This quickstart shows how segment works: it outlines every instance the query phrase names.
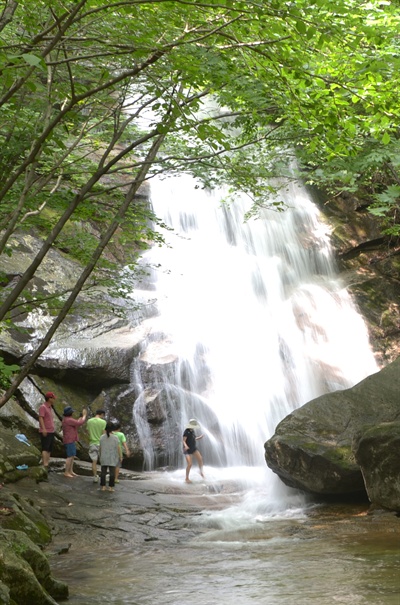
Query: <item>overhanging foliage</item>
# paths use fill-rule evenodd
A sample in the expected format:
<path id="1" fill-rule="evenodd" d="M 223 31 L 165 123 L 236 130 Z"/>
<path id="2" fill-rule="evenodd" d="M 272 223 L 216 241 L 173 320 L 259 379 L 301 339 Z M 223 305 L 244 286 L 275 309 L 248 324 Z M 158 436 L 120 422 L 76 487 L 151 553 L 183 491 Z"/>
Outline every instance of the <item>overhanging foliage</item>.
<path id="1" fill-rule="evenodd" d="M 0 223 L 2 230 L 0 253 L 5 251 L 15 228 L 35 228 L 47 235 L 39 254 L 0 305 L 0 320 L 6 318 L 14 305 L 23 303 L 25 288 L 52 245 L 71 249 L 87 265 L 68 300 L 64 302 L 42 349 L 72 306 L 82 287 L 100 266 L 103 254 L 129 215 L 131 246 L 158 237 L 149 227 L 150 216 L 137 195 L 144 183 L 160 172 L 190 172 L 210 187 L 223 182 L 252 196 L 255 206 L 275 204 L 266 180 L 282 173 L 283 158 L 295 149 L 315 181 L 338 185 L 332 176 L 349 157 L 356 162 L 372 146 L 384 157 L 383 149 L 397 148 L 398 124 L 398 50 L 399 10 L 390 2 L 343 0 L 254 1 L 218 0 L 123 0 L 105 3 L 101 0 L 7 0 L 0 21 L 2 36 L 0 51 Z M 100 241 L 88 237 L 79 249 L 74 241 L 75 226 L 93 220 L 102 225 Z M 27 373 L 41 351 L 37 351 L 23 371 Z"/>

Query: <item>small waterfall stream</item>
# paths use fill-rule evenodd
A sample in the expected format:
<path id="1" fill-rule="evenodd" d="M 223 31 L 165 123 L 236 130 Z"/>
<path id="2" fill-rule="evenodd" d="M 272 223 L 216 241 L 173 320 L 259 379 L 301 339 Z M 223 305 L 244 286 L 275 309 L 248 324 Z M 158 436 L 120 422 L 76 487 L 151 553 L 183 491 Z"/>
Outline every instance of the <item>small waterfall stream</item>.
<path id="1" fill-rule="evenodd" d="M 246 199 L 239 199 L 229 206 L 221 202 L 222 192 L 207 194 L 188 175 L 151 182 L 151 197 L 155 214 L 173 229 L 163 232 L 170 247 L 153 247 L 143 258 L 151 266 L 150 293 L 157 301 L 158 315 L 150 319 L 153 334 L 163 334 L 163 344 L 148 343 L 163 361 L 176 354 L 179 358 L 178 369 L 171 374 L 170 366 L 160 378 L 171 398 L 165 431 L 173 433 L 176 425 L 182 428 L 191 416 L 197 417 L 206 436 L 201 445 L 206 467 L 265 467 L 263 444 L 273 433 L 278 422 L 295 408 L 324 393 L 352 386 L 377 369 L 369 346 L 367 330 L 348 293 L 338 279 L 330 248 L 328 230 L 304 188 L 292 181 L 283 191 L 283 201 L 289 206 L 284 213 L 263 209 L 259 218 L 245 221 L 244 216 L 250 205 Z M 135 423 L 139 425 L 148 470 L 157 467 L 146 416 L 146 401 L 140 397 L 135 405 Z M 166 465 L 183 467 L 184 460 L 174 441 L 165 436 L 165 444 L 171 443 L 171 451 L 165 453 Z"/>

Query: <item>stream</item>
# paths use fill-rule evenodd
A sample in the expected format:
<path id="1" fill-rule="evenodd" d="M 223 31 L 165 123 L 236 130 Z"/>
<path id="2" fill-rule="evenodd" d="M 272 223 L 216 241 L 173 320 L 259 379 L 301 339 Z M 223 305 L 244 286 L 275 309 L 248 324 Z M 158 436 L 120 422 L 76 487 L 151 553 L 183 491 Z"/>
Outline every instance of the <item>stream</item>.
<path id="1" fill-rule="evenodd" d="M 78 547 L 73 544 L 68 554 L 52 558 L 53 574 L 69 583 L 70 592 L 69 605 L 177 605 L 188 600 L 203 605 L 254 605 L 309 605 L 313 603 L 320 605 L 344 604 L 399 605 L 400 583 L 400 519 L 393 514 L 380 511 L 370 511 L 368 503 L 342 504 L 317 504 L 309 502 L 293 490 L 288 490 L 286 508 L 267 502 L 261 485 L 249 492 L 244 482 L 221 476 L 215 468 L 206 471 L 219 474 L 204 482 L 195 473 L 193 485 L 184 486 L 182 471 L 151 474 L 151 493 L 167 499 L 165 505 L 174 506 L 185 521 L 184 529 L 173 526 L 159 538 L 138 539 L 128 532 L 124 545 L 105 529 L 103 542 L 90 541 L 90 530 L 82 528 L 84 538 Z M 123 481 L 124 493 L 106 494 L 106 510 L 111 514 L 138 496 L 137 482 Z M 93 486 L 95 497 L 104 501 L 104 496 Z M 158 516 L 166 515 L 166 508 L 160 507 Z M 136 514 L 131 519 L 132 533 L 135 527 Z"/>

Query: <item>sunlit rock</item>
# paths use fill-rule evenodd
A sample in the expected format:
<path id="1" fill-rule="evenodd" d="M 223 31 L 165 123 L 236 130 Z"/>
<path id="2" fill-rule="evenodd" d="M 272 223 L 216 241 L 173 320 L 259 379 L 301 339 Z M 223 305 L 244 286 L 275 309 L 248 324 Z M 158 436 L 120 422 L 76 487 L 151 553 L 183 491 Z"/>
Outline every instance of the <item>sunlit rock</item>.
<path id="1" fill-rule="evenodd" d="M 166 337 L 161 340 L 150 342 L 143 353 L 139 356 L 139 370 L 143 383 L 148 384 L 162 384 L 167 380 L 174 382 L 178 366 L 178 356 L 172 344 Z"/>
<path id="2" fill-rule="evenodd" d="M 126 326 L 92 337 L 90 332 L 79 333 L 80 338 L 72 337 L 67 340 L 55 341 L 38 360 L 36 367 L 39 372 L 55 377 L 59 380 L 70 381 L 76 383 L 100 387 L 114 384 L 130 382 L 130 367 L 133 360 L 139 353 L 142 343 L 146 336 L 146 330 L 142 328 L 131 328 Z"/>

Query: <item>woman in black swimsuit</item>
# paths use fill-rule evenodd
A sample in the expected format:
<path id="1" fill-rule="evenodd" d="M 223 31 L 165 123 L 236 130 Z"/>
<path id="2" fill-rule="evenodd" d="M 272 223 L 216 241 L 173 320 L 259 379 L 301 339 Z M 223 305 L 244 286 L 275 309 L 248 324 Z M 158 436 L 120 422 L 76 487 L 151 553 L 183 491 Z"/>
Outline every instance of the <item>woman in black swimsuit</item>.
<path id="1" fill-rule="evenodd" d="M 183 452 L 186 458 L 187 464 L 186 471 L 186 475 L 185 482 L 190 483 L 189 475 L 192 465 L 193 456 L 195 457 L 198 463 L 201 476 L 204 478 L 203 469 L 203 460 L 201 455 L 197 447 L 197 440 L 201 439 L 204 435 L 202 434 L 196 438 L 195 429 L 200 427 L 200 426 L 196 419 L 191 419 L 188 424 L 183 434 Z"/>

